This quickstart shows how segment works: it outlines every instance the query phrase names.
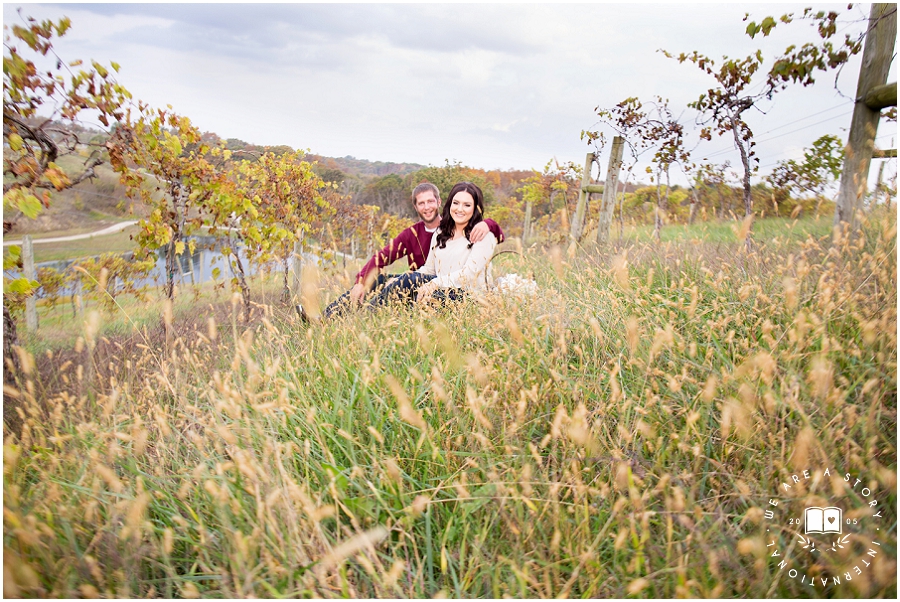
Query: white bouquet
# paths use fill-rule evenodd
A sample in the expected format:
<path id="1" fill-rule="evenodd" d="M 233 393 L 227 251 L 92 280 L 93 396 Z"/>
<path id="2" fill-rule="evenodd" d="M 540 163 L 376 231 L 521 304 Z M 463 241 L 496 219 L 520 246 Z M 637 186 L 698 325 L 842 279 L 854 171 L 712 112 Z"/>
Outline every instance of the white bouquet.
<path id="1" fill-rule="evenodd" d="M 497 278 L 495 285 L 497 291 L 505 294 L 520 295 L 535 295 L 538 289 L 537 284 L 534 280 L 528 278 L 524 278 L 515 273 L 511 273 Z"/>

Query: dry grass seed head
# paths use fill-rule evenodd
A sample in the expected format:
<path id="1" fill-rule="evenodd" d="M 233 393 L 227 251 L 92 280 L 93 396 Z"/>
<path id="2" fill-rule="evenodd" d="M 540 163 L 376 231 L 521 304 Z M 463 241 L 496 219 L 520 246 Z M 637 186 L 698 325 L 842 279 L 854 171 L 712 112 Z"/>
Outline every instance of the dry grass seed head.
<path id="1" fill-rule="evenodd" d="M 745 440 L 751 435 L 751 415 L 749 410 L 746 405 L 733 398 L 728 398 L 722 405 L 720 423 L 721 436 L 723 445 L 731 432 L 732 426 L 739 436 Z"/>
<path id="2" fill-rule="evenodd" d="M 629 277 L 627 257 L 627 250 L 621 254 L 613 258 L 612 262 L 611 271 L 613 279 L 622 291 L 627 292 L 631 292 L 631 286 Z"/>
<path id="3" fill-rule="evenodd" d="M 563 281 L 565 277 L 564 263 L 562 258 L 563 254 L 561 248 L 558 246 L 554 246 L 549 249 L 549 252 L 551 263 L 557 278 L 561 281 Z"/>
<path id="4" fill-rule="evenodd" d="M 640 337 L 640 328 L 638 320 L 636 316 L 630 316 L 626 322 L 626 338 L 630 355 L 634 357 Z"/>
<path id="5" fill-rule="evenodd" d="M 807 470 L 810 466 L 810 462 L 816 441 L 815 433 L 809 426 L 800 431 L 796 438 L 793 453 L 790 459 L 790 465 L 796 471 L 800 471 Z"/>
<path id="6" fill-rule="evenodd" d="M 823 354 L 814 358 L 810 364 L 810 369 L 807 376 L 807 381 L 811 386 L 813 395 L 818 399 L 823 399 L 827 397 L 833 387 L 834 373 L 833 365 Z"/>
<path id="7" fill-rule="evenodd" d="M 12 347 L 17 356 L 19 361 L 21 371 L 26 376 L 31 375 L 35 367 L 35 363 L 33 355 L 23 347 L 16 345 Z M 4 384 L 4 394 L 6 394 L 8 385 Z M 19 392 L 16 392 L 13 396 L 17 396 Z"/>
<path id="8" fill-rule="evenodd" d="M 507 317 L 505 322 L 508 329 L 511 337 L 517 344 L 521 344 L 524 339 L 523 335 L 513 314 Z"/>
<path id="9" fill-rule="evenodd" d="M 427 431 L 427 424 L 418 412 L 413 408 L 405 391 L 398 381 L 392 375 L 388 374 L 383 377 L 387 383 L 399 406 L 399 412 L 401 419 L 423 431 Z"/>
<path id="10" fill-rule="evenodd" d="M 785 306 L 788 312 L 791 313 L 796 309 L 798 302 L 796 281 L 791 277 L 788 276 L 783 279 L 782 284 L 784 292 L 784 298 Z"/>

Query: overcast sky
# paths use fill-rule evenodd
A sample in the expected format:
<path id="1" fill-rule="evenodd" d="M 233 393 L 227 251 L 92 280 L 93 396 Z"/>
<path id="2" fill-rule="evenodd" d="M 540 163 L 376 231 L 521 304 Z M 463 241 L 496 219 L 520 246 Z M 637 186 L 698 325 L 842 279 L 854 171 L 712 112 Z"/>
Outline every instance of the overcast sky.
<path id="1" fill-rule="evenodd" d="M 761 47 L 768 62 L 789 44 L 814 39 L 808 23 L 778 27 L 770 38 L 751 40 L 745 33 L 744 13 L 756 20 L 790 11 L 800 12 L 807 4 L 766 4 L 717 2 L 702 4 L 263 4 L 4 4 L 4 25 L 21 22 L 16 11 L 42 19 L 69 16 L 73 28 L 55 45 L 61 57 L 120 63 L 119 81 L 137 97 L 155 106 L 171 105 L 203 130 L 265 146 L 283 144 L 325 155 L 440 165 L 447 159 L 486 169 L 540 169 L 550 158 L 582 164 L 588 147 L 579 134 L 596 123 L 595 106 L 608 107 L 632 95 L 647 101 L 660 94 L 693 130 L 694 113 L 685 106 L 714 82 L 693 65 L 665 58 L 657 49 L 679 52 L 697 50 L 719 61 L 723 55 L 741 58 Z M 818 137 L 829 132 L 846 139 L 859 65 L 858 58 L 846 67 L 835 90 L 833 74 L 822 75 L 814 87 L 788 89 L 746 117 L 759 142 L 760 173 L 768 173 L 779 159 L 795 158 Z M 716 138 L 697 147 L 694 158 L 739 164 L 739 155 L 727 138 Z M 864 3 L 843 20 L 838 31 L 858 34 L 870 7 Z M 878 147 L 895 148 L 896 126 L 889 123 L 879 131 Z M 847 4 L 813 4 L 817 8 L 843 9 Z"/>

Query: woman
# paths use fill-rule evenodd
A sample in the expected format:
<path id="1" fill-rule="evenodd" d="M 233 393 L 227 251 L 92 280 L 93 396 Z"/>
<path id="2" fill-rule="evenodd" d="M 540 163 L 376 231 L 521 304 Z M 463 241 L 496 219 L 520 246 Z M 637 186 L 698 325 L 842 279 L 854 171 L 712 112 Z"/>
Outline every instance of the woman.
<path id="1" fill-rule="evenodd" d="M 470 182 L 460 182 L 452 188 L 442 212 L 441 221 L 433 238 L 426 262 L 417 272 L 426 275 L 434 275 L 433 279 L 419 287 L 417 300 L 422 303 L 431 298 L 456 300 L 462 299 L 466 292 L 478 292 L 487 290 L 490 276 L 490 260 L 497 243 L 496 237 L 490 232 L 478 243 L 470 243 L 469 235 L 473 227 L 483 220 L 484 209 L 483 194 L 478 186 Z"/>

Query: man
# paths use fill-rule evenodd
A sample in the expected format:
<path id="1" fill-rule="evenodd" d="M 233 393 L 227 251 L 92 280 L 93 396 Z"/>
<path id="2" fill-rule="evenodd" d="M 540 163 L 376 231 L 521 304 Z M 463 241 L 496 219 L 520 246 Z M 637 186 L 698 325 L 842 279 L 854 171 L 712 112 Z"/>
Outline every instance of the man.
<path id="1" fill-rule="evenodd" d="M 412 272 L 425 264 L 433 235 L 440 222 L 441 212 L 440 192 L 434 184 L 426 182 L 415 187 L 412 194 L 413 206 L 421 221 L 406 229 L 373 256 L 357 274 L 354 286 L 326 308 L 322 317 L 329 318 L 343 314 L 349 307 L 361 304 L 366 294 L 386 285 L 391 280 L 379 271 L 405 256 Z M 400 298 L 409 298 L 423 279 L 415 277 L 411 274 L 405 274 L 389 288 L 390 295 Z M 470 240 L 474 243 L 482 239 L 488 232 L 492 232 L 499 242 L 503 242 L 503 234 L 498 224 L 489 218 L 474 227 L 470 234 Z M 389 295 L 376 295 L 368 303 L 375 305 L 387 303 Z M 298 304 L 297 309 L 302 321 L 310 321 L 302 306 Z M 424 279 L 431 278 L 422 274 Z"/>

